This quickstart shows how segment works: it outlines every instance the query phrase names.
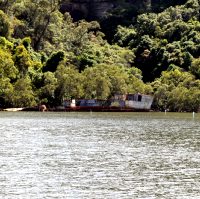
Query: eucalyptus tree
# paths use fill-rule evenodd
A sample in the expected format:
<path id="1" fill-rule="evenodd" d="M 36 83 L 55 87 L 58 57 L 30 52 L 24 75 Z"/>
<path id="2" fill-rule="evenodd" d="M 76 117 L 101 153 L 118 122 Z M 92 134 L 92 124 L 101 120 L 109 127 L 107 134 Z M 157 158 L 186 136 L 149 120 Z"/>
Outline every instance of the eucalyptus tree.
<path id="1" fill-rule="evenodd" d="M 60 20 L 59 20 L 62 16 L 60 12 L 59 13 L 60 0 L 26 0 L 16 3 L 15 8 L 15 15 L 21 22 L 15 29 L 13 36 L 22 38 L 26 36 L 30 36 L 32 39 L 32 46 L 33 46 L 35 50 L 39 50 L 43 48 L 44 46 L 45 41 L 49 39 L 51 39 L 47 37 L 51 34 L 52 34 L 51 27 L 53 25 L 59 23 Z M 56 30 L 53 31 L 56 32 Z"/>

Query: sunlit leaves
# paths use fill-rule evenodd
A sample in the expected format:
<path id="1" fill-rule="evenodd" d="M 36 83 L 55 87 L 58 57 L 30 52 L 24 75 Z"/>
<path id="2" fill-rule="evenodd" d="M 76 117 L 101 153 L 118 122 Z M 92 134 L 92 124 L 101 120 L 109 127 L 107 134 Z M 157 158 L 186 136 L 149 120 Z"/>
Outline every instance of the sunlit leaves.
<path id="1" fill-rule="evenodd" d="M 1 78 L 7 77 L 12 79 L 16 78 L 16 77 L 18 73 L 18 71 L 14 64 L 14 62 L 13 62 L 11 53 L 0 48 L 0 74 Z"/>
<path id="2" fill-rule="evenodd" d="M 190 67 L 190 70 L 192 73 L 193 74 L 199 78 L 200 80 L 200 58 L 194 60 L 193 61 Z"/>
<path id="3" fill-rule="evenodd" d="M 11 94 L 11 99 L 12 105 L 15 107 L 24 107 L 35 106 L 36 104 L 36 99 L 34 93 L 32 89 L 31 81 L 28 77 L 24 77 L 19 79 L 14 83 L 13 88 L 14 86 L 13 91 Z"/>
<path id="4" fill-rule="evenodd" d="M 78 98 L 83 95 L 81 86 L 82 82 L 82 77 L 78 70 L 77 70 L 72 66 L 66 66 L 62 64 L 60 64 L 57 69 L 55 73 L 55 77 L 57 78 L 57 85 L 55 93 L 57 101 L 61 103 L 64 99 Z"/>
<path id="5" fill-rule="evenodd" d="M 200 88 L 200 84 L 199 80 L 195 80 L 194 76 L 187 72 L 182 71 L 180 70 L 182 69 L 176 68 L 169 71 L 163 72 L 161 78 L 158 79 L 152 83 L 152 88 L 153 86 L 155 97 L 155 102 L 157 106 L 161 109 L 168 109 L 171 111 L 198 111 L 200 103 L 200 94 L 199 90 Z"/>

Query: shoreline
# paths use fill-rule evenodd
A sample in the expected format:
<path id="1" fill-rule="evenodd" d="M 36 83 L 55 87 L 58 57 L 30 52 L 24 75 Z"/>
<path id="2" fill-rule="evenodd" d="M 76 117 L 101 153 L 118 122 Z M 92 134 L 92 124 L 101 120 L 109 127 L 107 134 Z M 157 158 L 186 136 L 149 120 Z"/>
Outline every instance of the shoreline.
<path id="1" fill-rule="evenodd" d="M 25 108 L 0 108 L 0 112 L 144 112 L 161 113 L 166 113 L 164 114 L 171 113 L 191 113 L 196 114 L 200 112 L 193 111 L 187 112 L 189 111 L 180 111 L 182 112 L 174 111 L 168 111 L 162 110 L 164 111 L 150 109 L 150 110 L 139 109 L 125 108 L 113 107 L 107 108 L 103 108 L 85 107 L 70 107 L 62 108 L 64 107 L 52 108 L 48 108 L 44 111 L 40 110 L 40 108 L 38 107 L 29 107 Z"/>

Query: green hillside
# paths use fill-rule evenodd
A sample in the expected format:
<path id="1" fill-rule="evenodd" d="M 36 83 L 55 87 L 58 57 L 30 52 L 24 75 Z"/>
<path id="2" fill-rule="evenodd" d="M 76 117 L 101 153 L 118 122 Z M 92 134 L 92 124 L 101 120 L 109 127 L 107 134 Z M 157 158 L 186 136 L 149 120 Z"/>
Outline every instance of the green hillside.
<path id="1" fill-rule="evenodd" d="M 200 0 L 190 0 L 182 5 L 174 5 L 174 1 L 168 1 L 168 5 L 161 1 L 151 0 L 151 9 L 143 9 L 135 7 L 127 7 L 127 2 L 131 5 L 132 1 L 117 1 L 121 7 L 111 10 L 109 14 L 97 21 L 73 20 L 69 13 L 60 12 L 62 1 L 56 0 L 8 0 L 10 1 L 0 0 L 0 108 L 9 107 L 26 107 L 44 103 L 50 106 L 60 105 L 64 99 L 79 98 L 91 98 L 106 99 L 117 93 L 138 93 L 153 94 L 155 98 L 153 107 L 157 110 L 169 109 L 171 111 L 198 111 L 200 104 L 200 12 Z M 178 0 L 176 4 L 184 3 Z"/>

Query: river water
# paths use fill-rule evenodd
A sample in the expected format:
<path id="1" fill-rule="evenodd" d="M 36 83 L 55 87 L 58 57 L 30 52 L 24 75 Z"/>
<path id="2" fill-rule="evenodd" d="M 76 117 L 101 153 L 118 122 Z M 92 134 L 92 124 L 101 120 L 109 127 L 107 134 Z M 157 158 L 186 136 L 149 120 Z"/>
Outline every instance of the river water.
<path id="1" fill-rule="evenodd" d="M 0 199 L 7 199 L 125 199 L 160 199 L 164 198 L 169 199 L 196 199 L 200 198 L 200 117 L 197 113 L 193 119 L 191 112 L 187 114 L 165 113 L 62 113 L 19 112 L 15 113 L 0 112 Z"/>

